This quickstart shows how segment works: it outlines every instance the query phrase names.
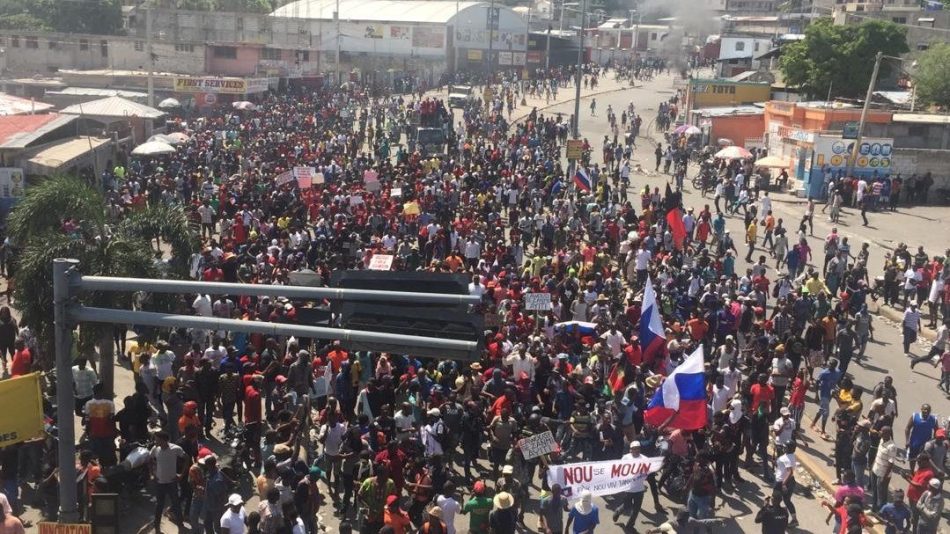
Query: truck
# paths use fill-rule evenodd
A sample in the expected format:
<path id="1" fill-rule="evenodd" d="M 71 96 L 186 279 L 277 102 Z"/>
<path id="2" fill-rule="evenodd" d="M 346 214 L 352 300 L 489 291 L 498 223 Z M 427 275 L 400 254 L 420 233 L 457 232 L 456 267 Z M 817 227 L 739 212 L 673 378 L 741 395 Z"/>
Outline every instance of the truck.
<path id="1" fill-rule="evenodd" d="M 468 103 L 474 99 L 473 90 L 471 86 L 459 85 L 454 85 L 449 87 L 448 104 L 450 108 L 464 108 Z"/>

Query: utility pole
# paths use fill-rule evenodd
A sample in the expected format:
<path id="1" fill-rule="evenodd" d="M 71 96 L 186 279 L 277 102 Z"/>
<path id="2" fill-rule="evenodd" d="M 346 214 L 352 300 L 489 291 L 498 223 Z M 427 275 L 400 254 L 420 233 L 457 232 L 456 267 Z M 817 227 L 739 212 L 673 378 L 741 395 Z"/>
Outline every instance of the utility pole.
<path id="1" fill-rule="evenodd" d="M 342 77 L 341 54 L 341 38 L 340 15 L 340 1 L 336 0 L 336 6 L 334 14 L 336 33 L 336 48 L 335 53 L 337 76 L 337 88 L 339 88 L 343 82 Z"/>
<path id="2" fill-rule="evenodd" d="M 845 170 L 845 177 L 851 177 L 852 172 L 858 156 L 863 137 L 863 133 L 871 100 L 883 57 L 883 53 L 879 51 L 876 55 L 872 73 L 861 114 L 856 139 L 855 137 L 853 148 Z"/>
<path id="3" fill-rule="evenodd" d="M 550 66 L 550 54 L 551 36 L 552 26 L 549 22 L 547 30 L 546 46 L 545 59 L 545 70 L 549 72 Z"/>
<path id="4" fill-rule="evenodd" d="M 500 21 L 495 18 L 495 0 L 491 0 L 488 17 L 489 35 L 488 58 L 488 79 L 486 85 L 490 86 L 493 80 L 494 69 L 493 52 L 493 43 L 496 30 L 499 26 Z"/>
<path id="5" fill-rule="evenodd" d="M 576 66 L 575 87 L 575 101 L 574 112 L 573 139 L 580 139 L 579 128 L 580 106 L 581 95 L 582 69 L 584 49 L 584 30 L 586 18 L 586 0 L 581 5 L 581 18 L 579 32 L 579 47 Z"/>
<path id="6" fill-rule="evenodd" d="M 148 67 L 147 72 L 147 105 L 154 108 L 154 82 L 153 78 L 154 72 L 154 67 L 152 39 L 152 29 L 151 0 L 146 0 L 144 4 L 146 20 L 146 43 L 147 63 Z"/>
<path id="7" fill-rule="evenodd" d="M 72 325 L 69 321 L 67 309 L 71 297 L 69 283 L 70 270 L 75 269 L 80 263 L 76 260 L 58 258 L 53 260 L 53 268 L 55 351 L 55 365 L 57 376 L 57 412 L 59 481 L 59 493 L 60 507 L 58 517 L 59 523 L 76 523 L 78 519 L 75 456 L 75 427 L 73 409 L 74 403 L 72 365 Z"/>

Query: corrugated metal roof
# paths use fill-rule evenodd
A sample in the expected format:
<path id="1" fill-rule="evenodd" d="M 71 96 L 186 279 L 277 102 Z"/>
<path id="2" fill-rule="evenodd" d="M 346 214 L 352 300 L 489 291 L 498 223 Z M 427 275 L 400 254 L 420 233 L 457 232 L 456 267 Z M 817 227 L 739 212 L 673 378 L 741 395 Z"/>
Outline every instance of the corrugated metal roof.
<path id="1" fill-rule="evenodd" d="M 53 105 L 33 100 L 22 98 L 4 93 L 0 93 L 0 115 L 15 115 L 39 112 L 45 111 L 53 108 Z"/>
<path id="2" fill-rule="evenodd" d="M 47 170 L 55 170 L 69 165 L 78 158 L 110 142 L 110 140 L 91 137 L 76 137 L 49 144 L 35 152 L 25 162 L 28 170 L 39 174 Z"/>
<path id="3" fill-rule="evenodd" d="M 121 97 L 109 97 L 81 104 L 71 105 L 60 111 L 64 114 L 106 117 L 114 117 L 121 118 L 125 117 L 158 118 L 164 115 L 164 112 L 129 100 Z"/>
<path id="4" fill-rule="evenodd" d="M 51 113 L 40 115 L 20 115 L 0 117 L 0 148 L 7 149 L 23 149 L 43 135 L 68 124 L 77 119 L 75 116 Z"/>
<path id="5" fill-rule="evenodd" d="M 46 95 L 79 96 L 95 96 L 106 97 L 117 96 L 125 98 L 147 98 L 147 93 L 143 92 L 122 90 L 80 87 L 68 87 L 58 91 L 47 91 Z"/>
<path id="6" fill-rule="evenodd" d="M 341 21 L 411 22 L 430 23 L 446 23 L 458 13 L 468 8 L 488 5 L 484 2 L 464 1 L 460 2 L 434 0 L 430 1 L 422 0 L 299 0 L 280 7 L 272 12 L 271 16 L 320 20 L 332 20 L 334 11 L 339 7 Z"/>
<path id="7" fill-rule="evenodd" d="M 692 112 L 704 117 L 721 117 L 728 116 L 751 115 L 759 115 L 764 114 L 764 108 L 754 105 L 744 105 L 740 106 L 716 107 L 696 109 Z"/>

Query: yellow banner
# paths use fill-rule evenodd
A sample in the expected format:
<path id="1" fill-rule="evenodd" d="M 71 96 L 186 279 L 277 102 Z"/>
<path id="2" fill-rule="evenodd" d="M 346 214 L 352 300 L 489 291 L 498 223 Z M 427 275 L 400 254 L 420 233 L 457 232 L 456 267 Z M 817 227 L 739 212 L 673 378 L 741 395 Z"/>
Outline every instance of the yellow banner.
<path id="1" fill-rule="evenodd" d="M 176 77 L 174 80 L 174 91 L 182 93 L 206 93 L 229 94 L 245 94 L 249 90 L 245 79 L 229 78 L 205 77 Z"/>
<path id="2" fill-rule="evenodd" d="M 0 420 L 0 447 L 4 447 L 37 437 L 43 432 L 44 422 L 38 372 L 19 377 L 0 381 L 0 406 L 4 407 L 4 415 Z"/>

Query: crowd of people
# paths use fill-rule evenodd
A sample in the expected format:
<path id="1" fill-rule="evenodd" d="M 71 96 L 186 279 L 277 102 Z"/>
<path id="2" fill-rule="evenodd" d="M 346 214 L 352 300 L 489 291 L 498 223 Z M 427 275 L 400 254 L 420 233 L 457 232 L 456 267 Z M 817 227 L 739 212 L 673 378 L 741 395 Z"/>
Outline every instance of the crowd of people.
<path id="1" fill-rule="evenodd" d="M 942 483 L 946 472 L 947 426 L 925 405 L 908 417 L 903 438 L 910 470 L 900 467 L 896 387 L 887 379 L 869 392 L 846 374 L 873 336 L 867 246 L 854 253 L 846 237 L 829 234 L 820 266 L 804 235 L 815 206 L 795 228 L 774 217 L 767 191 L 758 191 L 742 161 L 722 161 L 714 206 L 685 206 L 681 188 L 645 183 L 638 202 L 629 200 L 631 151 L 620 146 L 604 167 L 590 166 L 584 180 L 569 180 L 560 159 L 569 120 L 531 110 L 523 121 L 510 124 L 510 110 L 525 101 L 523 84 L 500 84 L 489 102 L 471 103 L 457 118 L 437 96 L 369 97 L 356 84 L 339 91 L 269 95 L 250 112 L 221 108 L 208 115 L 174 119 L 170 127 L 190 137 L 172 157 L 119 164 L 106 176 L 115 217 L 146 202 L 186 205 L 203 239 L 203 248 L 188 259 L 194 280 L 289 285 L 293 274 L 307 268 L 323 286 L 335 270 L 367 269 L 375 254 L 394 255 L 392 270 L 465 275 L 487 321 L 483 355 L 473 362 L 351 349 L 339 341 L 181 328 L 131 342 L 117 335 L 117 348 L 135 373 L 135 391 L 118 402 L 106 395 L 91 364 L 81 357 L 73 368 L 77 414 L 83 417 L 81 509 L 95 493 L 148 481 L 155 498 L 154 527 L 159 531 L 163 515 L 193 532 L 311 534 L 321 531 L 317 513 L 336 515 L 341 533 L 510 534 L 525 527 L 526 511 L 538 516 L 532 532 L 589 534 L 612 523 L 625 532 L 683 532 L 712 527 L 719 494 L 745 491 L 750 477 L 763 479 L 772 490 L 754 519 L 770 534 L 796 526 L 796 450 L 802 433 L 833 430 L 839 489 L 827 504 L 841 533 L 861 532 L 870 511 L 885 521 L 888 532 L 936 533 L 943 508 Z M 569 496 L 545 477 L 550 465 L 643 456 L 664 456 L 664 467 L 607 501 L 612 513 L 603 515 L 589 493 Z M 706 356 L 707 424 L 697 430 L 644 422 L 652 396 L 672 370 L 699 346 Z M 905 283 L 905 341 L 919 330 L 918 287 L 941 283 L 931 321 L 944 325 L 933 352 L 945 370 L 941 387 L 950 386 L 944 260 L 898 252 L 889 263 Z M 308 301 L 202 294 L 181 303 L 198 316 L 295 324 Z M 32 478 L 55 511 L 55 457 L 42 442 L 3 449 L 4 493 L 17 509 L 19 458 L 37 457 Z M 408 126 L 419 122 L 444 129 L 449 142 L 443 154 L 424 156 L 413 146 Z M 656 309 L 662 322 L 663 346 L 640 346 L 640 319 Z M 737 243 L 726 228 L 726 214 L 737 217 L 741 207 L 749 268 L 737 267 Z M 520 442 L 550 431 L 558 444 L 553 451 L 525 460 Z M 655 510 L 670 519 L 650 529 L 639 519 L 647 487 Z M 306 187 L 285 176 L 296 166 L 313 166 L 320 177 Z M 525 294 L 550 294 L 550 310 L 527 311 Z M 678 106 L 674 96 L 659 112 L 666 127 Z M 803 427 L 805 404 L 819 405 L 814 425 Z M 906 494 L 890 491 L 898 472 L 911 482 Z M 554 79 L 530 87 L 533 97 L 562 84 Z M 592 87 L 604 73 L 590 66 L 581 83 Z M 671 514 L 660 504 L 661 493 L 684 506 Z M 655 308 L 643 309 L 647 284 L 656 290 Z M 737 208 L 718 201 L 733 195 L 751 199 Z"/>

